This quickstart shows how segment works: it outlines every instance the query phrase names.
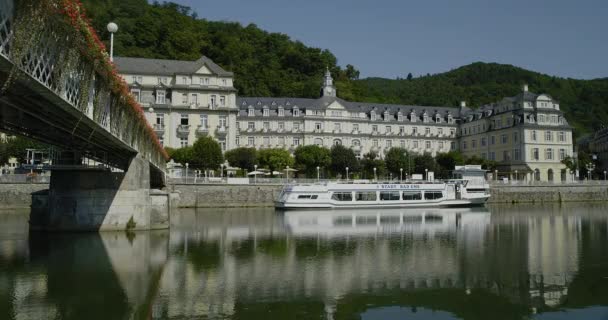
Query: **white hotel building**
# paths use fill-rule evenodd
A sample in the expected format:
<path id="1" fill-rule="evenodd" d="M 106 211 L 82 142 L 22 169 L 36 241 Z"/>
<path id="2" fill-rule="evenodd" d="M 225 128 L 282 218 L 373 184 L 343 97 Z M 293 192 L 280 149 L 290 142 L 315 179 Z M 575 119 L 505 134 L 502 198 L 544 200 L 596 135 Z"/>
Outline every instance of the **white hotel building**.
<path id="1" fill-rule="evenodd" d="M 561 159 L 572 154 L 572 131 L 559 108 L 559 104 L 548 96 L 532 94 L 525 89 L 520 95 L 474 110 L 462 105 L 458 107 L 413 106 L 352 102 L 337 98 L 331 75 L 326 71 L 319 99 L 252 97 L 236 97 L 232 73 L 226 71 L 204 56 L 196 61 L 182 61 L 116 57 L 115 62 L 136 97 L 144 106 L 148 118 L 165 146 L 175 148 L 192 145 L 199 136 L 208 135 L 218 140 L 225 151 L 238 147 L 283 148 L 293 151 L 299 146 L 315 144 L 327 147 L 338 144 L 352 148 L 358 157 L 372 150 L 382 156 L 392 147 L 401 147 L 413 152 L 435 154 L 459 149 L 467 156 L 475 156 L 499 162 L 499 175 L 519 179 L 556 180 L 567 179 Z"/>

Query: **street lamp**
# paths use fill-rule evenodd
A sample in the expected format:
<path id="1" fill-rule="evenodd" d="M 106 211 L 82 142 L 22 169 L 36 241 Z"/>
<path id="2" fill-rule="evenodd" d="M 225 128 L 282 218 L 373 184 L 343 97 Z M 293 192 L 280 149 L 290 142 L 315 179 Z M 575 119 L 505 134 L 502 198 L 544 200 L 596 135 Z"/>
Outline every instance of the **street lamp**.
<path id="1" fill-rule="evenodd" d="M 113 61 L 113 51 L 114 33 L 116 33 L 118 31 L 118 27 L 116 23 L 112 22 L 109 22 L 107 26 L 107 30 L 109 31 L 111 36 L 110 43 L 110 61 Z"/>
<path id="2" fill-rule="evenodd" d="M 592 180 L 592 172 L 595 168 L 595 164 L 593 163 L 587 163 L 586 166 L 585 166 L 588 171 L 588 180 Z"/>
<path id="3" fill-rule="evenodd" d="M 254 165 L 254 184 L 257 184 L 257 169 L 258 165 L 256 165 L 258 164 Z"/>
<path id="4" fill-rule="evenodd" d="M 400 168 L 400 183 L 404 182 L 403 181 L 403 168 Z"/>
<path id="5" fill-rule="evenodd" d="M 186 184 L 188 181 L 188 173 L 189 163 L 185 163 L 186 169 Z"/>
<path id="6" fill-rule="evenodd" d="M 517 182 L 518 178 L 518 170 L 515 170 L 515 179 Z"/>
<path id="7" fill-rule="evenodd" d="M 320 167 L 318 166 L 316 167 L 317 171 L 317 179 L 319 183 L 320 180 Z"/>
<path id="8" fill-rule="evenodd" d="M 607 171 L 603 171 L 604 175 L 604 180 L 606 180 L 607 176 Z"/>
<path id="9" fill-rule="evenodd" d="M 376 169 L 377 171 L 376 167 L 373 168 L 374 174 L 374 179 L 377 183 Z"/>
<path id="10" fill-rule="evenodd" d="M 290 170 L 289 166 L 286 166 L 286 182 L 290 181 L 289 180 L 289 168 Z"/>
<path id="11" fill-rule="evenodd" d="M 428 170 L 429 169 L 425 168 L 425 180 L 428 181 Z"/>
<path id="12" fill-rule="evenodd" d="M 344 168 L 346 169 L 346 181 L 348 184 L 349 177 L 348 170 L 349 172 L 349 167 Z"/>
<path id="13" fill-rule="evenodd" d="M 497 174 L 498 174 L 497 170 L 494 170 L 495 175 L 494 176 L 494 180 L 497 181 L 497 176 L 498 178 Z"/>
<path id="14" fill-rule="evenodd" d="M 223 170 L 224 164 L 220 164 L 220 178 L 223 178 Z"/>

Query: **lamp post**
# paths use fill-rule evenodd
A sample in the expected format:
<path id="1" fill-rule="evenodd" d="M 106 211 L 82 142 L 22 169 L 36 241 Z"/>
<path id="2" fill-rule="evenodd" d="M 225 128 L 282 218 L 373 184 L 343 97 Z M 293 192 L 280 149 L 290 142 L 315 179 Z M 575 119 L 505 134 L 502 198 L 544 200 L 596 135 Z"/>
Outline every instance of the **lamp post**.
<path id="1" fill-rule="evenodd" d="M 404 182 L 403 181 L 403 168 L 400 168 L 400 183 Z"/>
<path id="2" fill-rule="evenodd" d="M 585 166 L 588 172 L 588 180 L 592 180 L 592 172 L 595 168 L 595 164 L 591 163 L 587 163 L 589 164 L 585 164 L 587 165 Z"/>
<path id="3" fill-rule="evenodd" d="M 185 163 L 186 169 L 186 184 L 188 181 L 188 173 L 189 163 Z"/>
<path id="4" fill-rule="evenodd" d="M 118 31 L 118 27 L 116 23 L 112 22 L 111 22 L 107 24 L 107 29 L 110 33 L 110 61 L 113 61 L 113 47 L 114 37 L 114 33 Z"/>
<path id="5" fill-rule="evenodd" d="M 604 176 L 604 180 L 606 180 L 607 176 L 607 171 L 603 171 Z"/>
<path id="6" fill-rule="evenodd" d="M 348 184 L 349 176 L 349 167 L 344 168 L 346 169 L 346 181 Z"/>
<path id="7" fill-rule="evenodd" d="M 428 181 L 428 168 L 425 168 L 425 180 Z"/>
<path id="8" fill-rule="evenodd" d="M 258 164 L 254 165 L 254 184 L 257 184 L 257 169 L 258 165 L 256 165 Z"/>
<path id="9" fill-rule="evenodd" d="M 317 179 L 319 183 L 320 180 L 320 167 L 318 166 L 316 167 L 317 171 Z"/>
<path id="10" fill-rule="evenodd" d="M 223 170 L 224 164 L 220 164 L 220 178 L 223 178 Z"/>
<path id="11" fill-rule="evenodd" d="M 289 180 L 289 168 L 290 170 L 289 166 L 286 166 L 286 182 L 290 181 Z"/>
<path id="12" fill-rule="evenodd" d="M 494 170 L 494 174 L 495 172 L 494 176 L 494 180 L 497 181 L 498 175 L 497 177 L 498 171 L 496 170 Z"/>
<path id="13" fill-rule="evenodd" d="M 517 182 L 518 178 L 518 170 L 515 170 L 515 179 Z"/>
<path id="14" fill-rule="evenodd" d="M 373 168 L 374 174 L 374 179 L 377 183 L 376 169 L 377 171 L 376 167 Z"/>

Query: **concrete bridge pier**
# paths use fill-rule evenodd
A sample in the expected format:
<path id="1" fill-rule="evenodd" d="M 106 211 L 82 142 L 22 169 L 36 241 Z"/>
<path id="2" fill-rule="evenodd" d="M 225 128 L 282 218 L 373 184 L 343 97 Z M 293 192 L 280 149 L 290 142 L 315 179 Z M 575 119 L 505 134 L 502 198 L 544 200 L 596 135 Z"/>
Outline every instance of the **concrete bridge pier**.
<path id="1" fill-rule="evenodd" d="M 30 228 L 34 230 L 55 231 L 104 231 L 165 229 L 169 227 L 170 207 L 170 196 L 168 192 L 157 189 L 152 189 L 151 177 L 159 174 L 151 174 L 151 168 L 149 162 L 138 155 L 132 159 L 127 170 L 123 172 L 114 172 L 101 168 L 89 168 L 77 167 L 52 170 L 49 190 L 39 192 L 32 194 L 32 206 L 30 220 Z"/>

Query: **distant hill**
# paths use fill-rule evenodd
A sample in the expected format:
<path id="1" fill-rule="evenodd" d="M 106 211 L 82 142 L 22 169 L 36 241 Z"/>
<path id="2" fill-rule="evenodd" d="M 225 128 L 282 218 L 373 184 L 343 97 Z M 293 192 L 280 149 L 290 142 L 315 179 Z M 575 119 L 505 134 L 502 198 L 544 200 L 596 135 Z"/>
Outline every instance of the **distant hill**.
<path id="1" fill-rule="evenodd" d="M 565 79 L 542 74 L 509 65 L 478 62 L 443 73 L 408 79 L 396 79 L 370 78 L 357 80 L 359 72 L 352 66 L 338 67 L 336 58 L 330 51 L 317 48 L 312 48 L 283 34 L 266 32 L 253 25 L 243 26 L 237 23 L 211 21 L 200 19 L 187 7 L 172 3 L 150 4 L 145 0 L 83 0 L 94 26 L 104 40 L 109 38 L 105 25 L 110 21 L 116 21 L 120 28 L 115 39 L 115 55 L 124 56 L 194 60 L 204 54 L 226 69 L 235 72 L 235 85 L 241 96 L 276 96 L 315 97 L 319 96 L 320 82 L 325 68 L 329 67 L 336 80 L 339 96 L 347 100 L 373 102 L 446 106 L 457 106 L 463 99 L 472 107 L 499 100 L 503 97 L 517 94 L 524 83 L 530 84 L 530 91 L 549 94 L 560 101 L 562 109 L 579 136 L 608 123 L 608 78 L 592 80 Z"/>

